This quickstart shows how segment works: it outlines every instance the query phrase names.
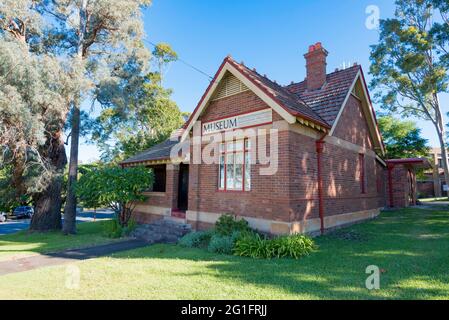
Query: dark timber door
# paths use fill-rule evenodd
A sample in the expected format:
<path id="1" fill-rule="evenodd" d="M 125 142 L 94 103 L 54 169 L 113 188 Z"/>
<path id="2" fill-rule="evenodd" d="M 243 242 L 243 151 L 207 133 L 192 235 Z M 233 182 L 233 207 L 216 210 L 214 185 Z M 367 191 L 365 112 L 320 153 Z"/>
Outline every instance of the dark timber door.
<path id="1" fill-rule="evenodd" d="M 189 175 L 189 165 L 185 164 L 180 164 L 179 176 L 178 197 L 178 209 L 181 210 L 186 211 L 188 208 L 188 197 Z"/>

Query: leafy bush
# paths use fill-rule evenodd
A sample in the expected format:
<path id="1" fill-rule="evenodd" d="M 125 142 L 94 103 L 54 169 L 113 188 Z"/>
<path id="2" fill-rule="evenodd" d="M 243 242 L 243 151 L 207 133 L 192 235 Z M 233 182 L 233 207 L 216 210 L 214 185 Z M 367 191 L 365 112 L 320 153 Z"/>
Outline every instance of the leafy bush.
<path id="1" fill-rule="evenodd" d="M 234 254 L 240 256 L 245 256 L 255 258 L 265 258 L 269 259 L 274 258 L 283 258 L 288 257 L 297 259 L 312 252 L 315 248 L 314 241 L 309 237 L 297 234 L 295 235 L 283 236 L 272 239 L 263 238 L 259 234 L 252 232 L 248 232 L 241 235 L 236 241 L 234 247 Z"/>
<path id="2" fill-rule="evenodd" d="M 152 170 L 142 166 L 127 168 L 121 168 L 117 166 L 101 166 L 85 172 L 78 181 L 75 187 L 76 194 L 78 198 L 85 206 L 93 208 L 108 207 L 118 213 L 118 222 L 123 227 L 127 227 L 135 206 L 135 202 L 140 202 L 144 201 L 148 198 L 142 193 L 154 184 L 154 174 Z"/>
<path id="3" fill-rule="evenodd" d="M 242 219 L 237 220 L 234 216 L 230 215 L 222 215 L 218 220 L 215 225 L 215 229 L 218 234 L 224 236 L 231 236 L 235 231 L 242 232 L 249 231 L 250 229 L 246 220 Z"/>
<path id="4" fill-rule="evenodd" d="M 240 237 L 241 233 L 240 231 L 235 231 L 230 235 L 223 236 L 217 233 L 214 234 L 211 239 L 208 246 L 208 251 L 210 252 L 222 254 L 227 254 L 231 255 L 233 252 L 234 245 L 237 239 Z"/>
<path id="5" fill-rule="evenodd" d="M 213 230 L 208 230 L 210 231 L 205 231 L 191 232 L 187 234 L 178 241 L 178 243 L 180 246 L 192 248 L 206 248 L 208 245 L 213 235 Z"/>
<path id="6" fill-rule="evenodd" d="M 129 221 L 127 226 L 125 227 L 121 226 L 117 217 L 108 222 L 105 226 L 105 232 L 107 236 L 114 239 L 123 237 L 127 236 L 137 227 L 137 223 L 132 219 Z"/>
<path id="7" fill-rule="evenodd" d="M 122 228 L 119 223 L 117 219 L 112 219 L 105 224 L 105 232 L 108 237 L 113 238 L 120 238 L 122 235 Z"/>

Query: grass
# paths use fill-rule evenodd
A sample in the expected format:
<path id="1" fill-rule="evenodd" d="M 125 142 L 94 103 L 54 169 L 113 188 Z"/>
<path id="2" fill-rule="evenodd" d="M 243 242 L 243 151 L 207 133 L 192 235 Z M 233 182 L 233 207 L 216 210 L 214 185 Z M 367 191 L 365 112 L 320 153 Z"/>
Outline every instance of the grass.
<path id="1" fill-rule="evenodd" d="M 349 227 L 316 239 L 319 249 L 310 256 L 297 260 L 286 259 L 262 260 L 212 254 L 200 249 L 187 249 L 172 245 L 156 245 L 109 256 L 75 263 L 69 269 L 65 266 L 57 266 L 1 276 L 0 298 L 29 299 L 266 299 L 449 299 L 449 211 L 413 209 L 384 212 L 378 219 Z M 365 289 L 366 269 L 370 265 L 377 265 L 382 271 L 379 291 Z M 66 288 L 67 281 L 72 284 L 79 269 L 80 278 L 79 287 Z"/>
<path id="2" fill-rule="evenodd" d="M 107 243 L 113 241 L 105 235 L 103 231 L 105 225 L 109 221 L 100 221 L 98 222 L 85 222 L 77 225 L 77 235 L 64 236 L 61 232 L 35 233 L 30 233 L 27 231 L 23 231 L 13 234 L 0 236 L 0 261 L 41 253 L 45 253 L 59 251 L 66 249 L 78 248 L 87 246 Z"/>
<path id="3" fill-rule="evenodd" d="M 444 202 L 449 201 L 448 197 L 437 197 L 433 198 L 422 198 L 418 200 L 422 202 L 424 203 L 427 202 Z"/>

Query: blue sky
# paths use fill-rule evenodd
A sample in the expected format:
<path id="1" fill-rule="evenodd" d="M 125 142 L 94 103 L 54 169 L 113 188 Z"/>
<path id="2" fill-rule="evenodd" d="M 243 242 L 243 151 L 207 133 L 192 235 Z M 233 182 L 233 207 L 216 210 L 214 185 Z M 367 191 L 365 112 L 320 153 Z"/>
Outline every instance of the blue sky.
<path id="1" fill-rule="evenodd" d="M 328 61 L 328 73 L 344 64 L 357 62 L 362 65 L 368 80 L 370 46 L 378 41 L 378 31 L 365 27 L 370 14 L 366 12 L 367 7 L 373 5 L 378 7 L 381 19 L 393 16 L 394 9 L 393 0 L 343 0 L 339 1 L 285 0 L 280 1 L 270 0 L 228 0 L 224 1 L 214 0 L 154 0 L 152 6 L 144 11 L 144 19 L 147 39 L 154 43 L 163 42 L 169 43 L 182 59 L 209 74 L 214 75 L 224 57 L 230 53 L 237 61 L 244 61 L 246 65 L 257 68 L 259 72 L 282 84 L 301 81 L 305 78 L 305 61 L 303 56 L 310 44 L 320 41 L 329 52 Z M 173 98 L 183 111 L 192 111 L 209 83 L 210 79 L 180 62 L 175 62 L 167 69 L 164 86 L 174 89 Z M 99 157 L 95 147 L 83 144 L 80 149 L 80 161 L 88 161 Z M 437 140 L 430 123 L 417 121 L 431 145 L 437 145 Z M 449 101 L 448 97 L 443 97 L 442 102 L 446 112 Z"/>

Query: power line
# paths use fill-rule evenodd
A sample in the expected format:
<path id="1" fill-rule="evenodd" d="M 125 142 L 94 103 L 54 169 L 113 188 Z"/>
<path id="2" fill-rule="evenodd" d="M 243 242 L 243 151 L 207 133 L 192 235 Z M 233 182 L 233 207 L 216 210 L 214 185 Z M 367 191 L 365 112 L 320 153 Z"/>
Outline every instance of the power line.
<path id="1" fill-rule="evenodd" d="M 190 63 L 178 57 L 177 60 L 178 61 L 182 63 L 192 69 L 205 76 L 211 80 L 211 82 L 214 78 L 210 75 L 200 69 L 196 67 Z M 148 40 L 144 39 L 144 41 L 156 48 L 157 46 L 156 44 Z"/>

